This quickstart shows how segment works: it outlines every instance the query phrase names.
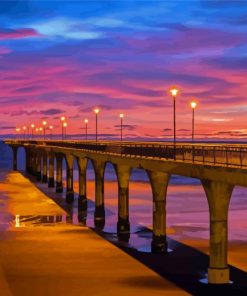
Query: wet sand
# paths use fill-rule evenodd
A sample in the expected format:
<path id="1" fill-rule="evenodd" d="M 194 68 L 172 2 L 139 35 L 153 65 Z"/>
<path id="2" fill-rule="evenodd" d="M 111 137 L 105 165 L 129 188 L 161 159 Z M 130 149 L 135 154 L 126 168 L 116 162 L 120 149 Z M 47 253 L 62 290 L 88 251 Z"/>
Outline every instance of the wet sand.
<path id="1" fill-rule="evenodd" d="M 0 190 L 0 207 L 1 229 L 0 252 L 0 287 L 1 295 L 83 295 L 135 295 L 139 294 L 144 295 L 187 295 L 184 291 L 148 268 L 98 235 L 90 229 L 79 224 L 75 225 L 68 223 L 68 218 L 65 211 L 38 189 L 27 179 L 17 172 L 11 173 L 1 173 Z"/>

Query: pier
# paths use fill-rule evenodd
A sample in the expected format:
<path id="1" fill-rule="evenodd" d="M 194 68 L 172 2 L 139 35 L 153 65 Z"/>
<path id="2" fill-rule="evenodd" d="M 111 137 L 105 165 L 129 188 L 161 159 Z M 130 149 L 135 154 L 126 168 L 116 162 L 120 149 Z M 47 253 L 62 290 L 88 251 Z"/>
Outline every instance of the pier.
<path id="1" fill-rule="evenodd" d="M 132 168 L 140 168 L 146 171 L 149 177 L 153 195 L 153 227 L 152 252 L 167 252 L 166 221 L 166 193 L 170 177 L 174 174 L 199 179 L 206 193 L 209 209 L 210 229 L 209 254 L 210 260 L 208 271 L 208 283 L 213 284 L 229 284 L 230 278 L 227 257 L 228 209 L 233 189 L 235 185 L 247 186 L 247 146 L 243 145 L 204 144 L 196 145 L 186 144 L 154 143 L 113 142 L 73 141 L 55 141 L 9 140 L 5 142 L 13 148 L 13 169 L 17 171 L 17 151 L 19 147 L 24 147 L 26 152 L 26 169 L 27 173 L 35 176 L 44 183 L 48 182 L 50 188 L 56 187 L 56 192 L 61 193 L 64 189 L 62 185 L 62 160 L 66 160 L 67 171 L 66 178 L 66 200 L 69 204 L 74 201 L 73 178 L 73 164 L 76 159 L 79 170 L 79 196 L 78 203 L 82 209 L 87 210 L 86 175 L 87 161 L 91 159 L 95 173 L 95 203 L 94 220 L 95 226 L 102 229 L 105 223 L 104 192 L 104 171 L 107 163 L 112 163 L 116 172 L 118 183 L 118 211 L 117 232 L 120 240 L 128 240 L 130 234 L 129 211 L 129 182 Z"/>

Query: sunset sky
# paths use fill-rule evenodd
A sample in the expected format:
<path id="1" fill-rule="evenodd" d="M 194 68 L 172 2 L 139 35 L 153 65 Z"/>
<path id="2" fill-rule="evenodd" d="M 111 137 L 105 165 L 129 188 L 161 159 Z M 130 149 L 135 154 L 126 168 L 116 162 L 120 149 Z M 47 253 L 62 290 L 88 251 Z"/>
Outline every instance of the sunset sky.
<path id="1" fill-rule="evenodd" d="M 177 123 L 178 137 L 190 136 L 191 126 L 191 109 L 188 103 L 195 97 L 199 104 L 196 113 L 196 137 L 247 137 L 247 5 L 246 1 L 105 1 L 101 1 L 0 1 L 0 8 L 0 134 L 8 134 L 14 132 L 15 128 L 33 123 L 39 127 L 43 118 L 56 127 L 55 132 L 60 133 L 59 118 L 63 115 L 68 118 L 68 133 L 84 133 L 84 119 L 89 118 L 89 133 L 94 133 L 94 115 L 92 110 L 96 105 L 101 109 L 99 120 L 99 133 L 119 136 L 119 113 L 125 113 L 125 136 L 132 137 L 162 138 L 172 134 L 172 100 L 167 93 L 170 86 L 175 85 L 181 90 L 177 100 Z"/>

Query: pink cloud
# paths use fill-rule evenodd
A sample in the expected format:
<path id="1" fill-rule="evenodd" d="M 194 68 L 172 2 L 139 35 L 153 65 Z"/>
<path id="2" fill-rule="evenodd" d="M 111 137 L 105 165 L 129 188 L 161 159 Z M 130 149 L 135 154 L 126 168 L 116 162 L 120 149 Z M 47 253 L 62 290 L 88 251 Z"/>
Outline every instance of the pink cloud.
<path id="1" fill-rule="evenodd" d="M 36 37 L 41 35 L 36 31 L 36 30 L 28 28 L 24 28 L 20 29 L 12 30 L 10 29 L 6 30 L 0 29 L 0 40 L 18 39 L 20 39 L 28 37 Z"/>
<path id="2" fill-rule="evenodd" d="M 199 53 L 204 51 L 208 52 L 209 49 L 214 50 L 230 48 L 243 44 L 247 41 L 246 35 L 242 33 L 231 32 L 220 30 L 205 28 L 187 28 L 183 31 L 169 32 L 168 34 L 160 33 L 155 35 L 153 34 L 150 36 L 143 36 L 143 38 L 137 37 L 132 38 L 128 37 L 119 38 L 135 48 L 140 50 L 142 52 L 149 52 L 161 54 L 172 54 Z"/>
<path id="3" fill-rule="evenodd" d="M 9 48 L 3 47 L 1 45 L 0 50 L 0 55 L 7 54 L 11 52 L 11 50 Z"/>

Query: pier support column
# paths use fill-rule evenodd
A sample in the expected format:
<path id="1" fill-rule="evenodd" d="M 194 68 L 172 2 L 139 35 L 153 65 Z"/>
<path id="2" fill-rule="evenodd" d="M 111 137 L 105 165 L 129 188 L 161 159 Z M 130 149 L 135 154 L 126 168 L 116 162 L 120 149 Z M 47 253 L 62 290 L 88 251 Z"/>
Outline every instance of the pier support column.
<path id="1" fill-rule="evenodd" d="M 26 148 L 25 150 L 26 156 L 26 162 L 25 164 L 26 168 L 25 166 L 26 173 L 30 173 L 30 149 Z"/>
<path id="2" fill-rule="evenodd" d="M 99 228 L 103 229 L 105 224 L 105 217 L 104 198 L 104 178 L 105 162 L 99 161 L 94 160 L 93 163 L 95 171 L 95 183 L 96 181 L 95 188 L 95 205 L 94 222 L 95 226 Z"/>
<path id="3" fill-rule="evenodd" d="M 16 172 L 17 168 L 17 155 L 18 147 L 16 146 L 11 146 L 13 154 L 13 170 L 15 170 Z"/>
<path id="4" fill-rule="evenodd" d="M 32 149 L 29 149 L 29 174 L 31 174 L 32 176 L 33 172 L 33 154 Z"/>
<path id="5" fill-rule="evenodd" d="M 128 241 L 130 237 L 130 233 L 129 212 L 129 183 L 131 168 L 127 166 L 122 165 L 118 165 L 116 168 L 118 183 L 118 215 L 117 230 L 118 238 L 125 241 Z"/>
<path id="6" fill-rule="evenodd" d="M 66 197 L 66 201 L 69 203 L 73 202 L 74 198 L 73 181 L 73 167 L 74 157 L 70 155 L 66 155 L 67 173 L 67 180 Z"/>
<path id="7" fill-rule="evenodd" d="M 87 159 L 85 158 L 78 158 L 78 162 L 79 174 L 79 193 L 78 208 L 83 211 L 86 211 L 87 209 L 87 204 L 86 185 L 86 177 Z"/>
<path id="8" fill-rule="evenodd" d="M 166 227 L 166 199 L 167 189 L 169 181 L 170 175 L 166 173 L 157 171 L 148 171 L 148 173 L 152 189 L 153 197 L 153 237 L 151 246 L 152 252 L 159 253 L 168 251 L 167 250 Z"/>
<path id="9" fill-rule="evenodd" d="M 32 150 L 32 175 L 35 176 L 36 174 L 36 154 L 34 150 Z"/>
<path id="10" fill-rule="evenodd" d="M 206 193 L 207 198 L 209 206 L 210 218 L 210 260 L 208 272 L 208 282 L 211 284 L 229 284 L 229 271 L 227 259 L 228 233 L 228 209 L 232 193 L 234 186 L 229 184 L 218 182 L 206 180 L 201 180 L 202 184 Z"/>
<path id="11" fill-rule="evenodd" d="M 45 151 L 42 156 L 43 156 L 43 162 L 42 177 L 42 181 L 43 183 L 47 183 L 47 154 Z"/>
<path id="12" fill-rule="evenodd" d="M 54 186 L 54 155 L 51 153 L 50 152 L 48 157 L 49 159 L 49 171 L 48 186 L 49 188 L 53 188 Z"/>
<path id="13" fill-rule="evenodd" d="M 62 168 L 63 160 L 63 156 L 61 155 L 57 155 L 56 158 L 56 192 L 58 193 L 62 193 L 63 191 L 63 183 L 62 176 L 63 166 Z"/>
<path id="14" fill-rule="evenodd" d="M 42 160 L 40 152 L 37 153 L 36 162 L 36 177 L 37 181 L 41 181 L 41 158 Z"/>

